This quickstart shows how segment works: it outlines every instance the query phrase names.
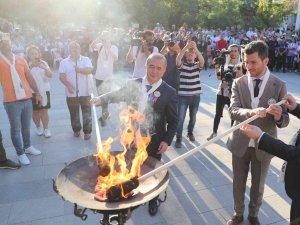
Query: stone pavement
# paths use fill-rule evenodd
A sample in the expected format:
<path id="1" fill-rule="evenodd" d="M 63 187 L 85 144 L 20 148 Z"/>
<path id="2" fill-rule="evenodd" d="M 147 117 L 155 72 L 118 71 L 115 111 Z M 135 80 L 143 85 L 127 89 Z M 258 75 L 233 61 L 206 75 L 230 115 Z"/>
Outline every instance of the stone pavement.
<path id="1" fill-rule="evenodd" d="M 32 144 L 43 152 L 41 156 L 29 156 L 32 164 L 15 171 L 5 170 L 0 170 L 0 225 L 92 225 L 99 224 L 100 216 L 89 212 L 85 222 L 73 215 L 73 204 L 64 201 L 53 191 L 51 178 L 55 178 L 64 165 L 76 159 L 95 152 L 96 139 L 94 133 L 91 140 L 85 141 L 81 138 L 74 138 L 72 132 L 62 84 L 59 82 L 57 72 L 52 79 L 52 107 L 50 111 L 50 128 L 52 132 L 52 137 L 48 139 L 36 136 L 33 123 L 32 124 Z M 231 155 L 225 146 L 226 137 L 221 140 L 172 167 L 169 171 L 171 176 L 168 191 L 168 200 L 162 204 L 157 215 L 153 217 L 149 216 L 146 206 L 142 206 L 134 211 L 132 217 L 126 224 L 131 225 L 171 225 L 207 224 L 212 225 L 225 224 L 232 214 L 233 210 Z M 215 108 L 215 89 L 219 85 L 211 70 L 201 72 L 203 92 L 201 99 L 195 132 L 197 142 L 191 143 L 185 139 L 183 148 L 178 150 L 171 147 L 163 157 L 164 161 L 168 161 L 205 142 L 207 136 L 211 133 Z M 262 224 L 272 224 L 283 225 L 288 224 L 290 201 L 286 195 L 282 184 L 277 182 L 277 177 L 283 160 L 274 158 L 271 164 L 265 188 L 264 200 L 259 215 Z M 8 118 L 2 104 L 0 104 L 0 128 L 3 135 L 8 157 L 17 161 L 15 152 L 10 139 Z M 287 82 L 288 91 L 294 94 L 300 102 L 300 76 L 293 73 L 276 73 L 280 78 Z M 101 133 L 103 140 L 109 136 L 117 136 L 118 116 L 118 105 L 111 105 L 112 117 L 105 129 L 101 128 Z M 288 143 L 290 136 L 299 128 L 299 121 L 291 116 L 290 126 L 279 131 L 279 137 Z M 230 128 L 230 121 L 228 113 L 224 110 L 224 117 L 221 121 L 219 129 L 220 133 Z M 249 186 L 251 181 L 249 176 L 245 205 L 249 204 Z M 0 100 L 2 103 L 2 92 L 0 93 Z M 123 83 L 119 78 L 118 83 Z M 243 224 L 248 224 L 246 220 Z"/>

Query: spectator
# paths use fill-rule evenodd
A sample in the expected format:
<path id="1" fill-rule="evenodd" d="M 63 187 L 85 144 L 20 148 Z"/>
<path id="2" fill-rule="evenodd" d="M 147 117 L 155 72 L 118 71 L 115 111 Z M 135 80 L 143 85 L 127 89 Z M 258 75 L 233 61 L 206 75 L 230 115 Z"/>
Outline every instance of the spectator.
<path id="1" fill-rule="evenodd" d="M 118 48 L 111 43 L 110 36 L 108 31 L 104 31 L 97 39 L 93 41 L 90 45 L 92 49 L 96 49 L 98 52 L 97 67 L 95 75 L 97 90 L 99 95 L 105 94 L 111 90 L 111 81 L 113 77 L 113 73 L 114 63 L 118 58 Z M 102 127 L 106 126 L 106 121 L 109 117 L 110 113 L 109 113 L 107 104 L 102 104 L 102 115 L 99 119 Z"/>
<path id="2" fill-rule="evenodd" d="M 0 33 L 0 83 L 2 86 L 4 105 L 4 107 L 7 113 L 10 124 L 12 142 L 16 150 L 19 160 L 22 165 L 29 165 L 30 161 L 26 155 L 27 154 L 38 155 L 42 153 L 31 145 L 30 134 L 30 125 L 32 112 L 31 93 L 31 89 L 34 89 L 36 103 L 38 103 L 42 100 L 34 80 L 30 73 L 29 67 L 24 59 L 12 53 L 12 49 L 9 34 L 5 33 Z M 21 138 L 21 132 L 22 134 L 22 141 Z"/>
<path id="3" fill-rule="evenodd" d="M 156 53 L 158 52 L 158 48 L 154 46 L 153 47 L 154 38 L 154 34 L 151 30 L 147 30 L 145 31 L 144 31 L 140 40 L 140 44 L 136 45 L 131 44 L 128 52 L 126 58 L 127 63 L 133 63 L 134 61 L 134 66 L 133 77 L 136 78 L 140 78 L 144 77 L 146 73 L 146 69 L 145 65 L 147 57 L 152 53 Z"/>
<path id="4" fill-rule="evenodd" d="M 201 82 L 200 81 L 200 72 L 203 67 L 204 63 L 204 58 L 198 50 L 195 42 L 191 41 L 188 41 L 185 47 L 181 51 L 176 60 L 176 64 L 180 72 L 178 98 L 178 116 L 179 120 L 178 125 L 176 137 L 177 137 L 175 145 L 176 148 L 181 148 L 182 144 L 182 135 L 183 125 L 188 107 L 189 111 L 190 118 L 188 128 L 188 132 L 187 136 L 191 142 L 196 140 L 193 134 L 193 130 L 196 122 L 196 116 L 198 109 L 200 101 Z M 195 62 L 196 56 L 199 61 Z M 183 56 L 185 58 L 183 61 Z"/>
<path id="5" fill-rule="evenodd" d="M 48 127 L 49 121 L 48 109 L 50 108 L 50 85 L 49 80 L 52 76 L 52 72 L 49 67 L 47 63 L 41 59 L 41 52 L 37 46 L 29 46 L 27 49 L 27 59 L 29 66 L 31 75 L 32 75 L 36 83 L 38 90 L 42 97 L 42 101 L 40 104 L 36 104 L 35 100 L 35 95 L 33 92 L 33 102 L 32 100 L 33 108 L 33 120 L 36 126 L 36 134 L 39 136 L 43 135 L 47 138 L 51 137 L 51 133 Z M 40 126 L 42 121 L 43 126 L 44 127 Z"/>
<path id="6" fill-rule="evenodd" d="M 80 119 L 79 111 L 81 107 L 83 126 L 84 140 L 88 140 L 91 138 L 92 126 L 91 111 L 91 107 L 89 103 L 90 99 L 90 96 L 88 92 L 88 81 L 87 83 L 88 76 L 92 71 L 92 65 L 90 59 L 80 54 L 80 45 L 76 42 L 71 42 L 69 45 L 69 57 L 62 60 L 59 70 L 60 76 L 60 81 L 65 85 L 66 98 L 71 120 L 71 125 L 74 133 L 74 137 L 80 137 L 81 124 Z"/>

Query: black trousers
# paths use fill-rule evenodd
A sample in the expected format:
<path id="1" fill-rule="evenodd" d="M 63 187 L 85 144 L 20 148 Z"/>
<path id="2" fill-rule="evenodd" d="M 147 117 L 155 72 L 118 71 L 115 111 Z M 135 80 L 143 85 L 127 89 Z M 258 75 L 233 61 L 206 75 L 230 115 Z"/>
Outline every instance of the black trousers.
<path id="1" fill-rule="evenodd" d="M 98 93 L 98 95 L 102 95 L 110 91 L 111 89 L 111 81 L 109 80 L 97 80 L 96 78 L 96 85 Z M 103 104 L 101 105 L 102 111 L 102 118 L 103 116 L 105 120 L 108 114 L 108 104 Z"/>
<path id="2" fill-rule="evenodd" d="M 277 60 L 276 70 L 278 71 L 282 68 L 285 73 L 286 67 L 286 55 L 278 55 Z"/>
<path id="3" fill-rule="evenodd" d="M 89 96 L 82 96 L 80 97 L 67 97 L 66 101 L 67 101 L 68 108 L 70 113 L 71 123 L 73 131 L 74 132 L 79 132 L 82 128 L 80 120 L 80 108 L 82 113 L 83 132 L 86 134 L 90 134 L 92 131 L 92 123 L 91 110 L 90 101 L 91 97 Z"/>
<path id="4" fill-rule="evenodd" d="M 292 199 L 292 202 L 290 214 L 290 224 L 293 225 L 300 225 L 300 205 L 299 205 L 294 201 Z"/>
<path id="5" fill-rule="evenodd" d="M 230 106 L 230 98 L 222 95 L 217 95 L 216 106 L 216 113 L 214 119 L 213 132 L 216 133 L 218 133 L 217 132 L 221 117 L 223 117 L 223 110 L 225 105 Z"/>

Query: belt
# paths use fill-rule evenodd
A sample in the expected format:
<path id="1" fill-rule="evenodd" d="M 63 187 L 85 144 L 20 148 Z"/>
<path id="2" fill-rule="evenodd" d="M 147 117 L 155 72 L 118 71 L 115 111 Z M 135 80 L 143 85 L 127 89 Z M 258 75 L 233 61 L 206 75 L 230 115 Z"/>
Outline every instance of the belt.
<path id="1" fill-rule="evenodd" d="M 31 99 L 29 98 L 27 99 L 23 99 L 15 101 L 7 102 L 3 102 L 7 104 L 14 103 L 24 102 Z"/>

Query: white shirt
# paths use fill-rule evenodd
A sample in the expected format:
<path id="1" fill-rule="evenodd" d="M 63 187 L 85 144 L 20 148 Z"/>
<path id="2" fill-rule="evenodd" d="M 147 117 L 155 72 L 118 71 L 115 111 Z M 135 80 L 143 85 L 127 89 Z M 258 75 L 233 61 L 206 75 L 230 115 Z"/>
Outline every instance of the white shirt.
<path id="1" fill-rule="evenodd" d="M 132 54 L 132 58 L 135 60 L 135 64 L 133 73 L 133 77 L 136 78 L 141 78 L 145 76 L 146 72 L 146 61 L 147 57 L 146 57 L 145 53 L 141 52 L 141 46 L 139 49 L 138 46 L 133 46 Z M 154 46 L 153 48 L 153 52 L 151 53 L 158 53 L 158 48 Z M 140 50 L 139 51 L 139 52 L 136 51 Z"/>
<path id="2" fill-rule="evenodd" d="M 32 67 L 30 70 L 30 72 L 33 77 L 40 92 L 45 91 L 50 91 L 50 86 L 49 79 L 46 75 L 46 74 L 45 70 L 39 67 Z M 49 67 L 47 63 L 46 62 L 46 66 L 49 70 Z M 39 86 L 40 88 L 41 86 L 43 90 L 40 90 Z"/>
<path id="3" fill-rule="evenodd" d="M 118 56 L 118 49 L 115 45 L 111 45 L 110 52 L 104 47 L 102 43 L 100 43 L 96 45 L 96 49 L 97 49 L 99 53 L 98 54 L 97 67 L 95 75 L 95 78 L 99 80 L 108 80 L 112 79 L 113 73 L 113 65 L 114 61 L 113 57 L 111 53 L 113 53 L 117 58 Z"/>
<path id="4" fill-rule="evenodd" d="M 61 61 L 59 69 L 59 73 L 63 73 L 67 75 L 66 76 L 67 81 L 71 83 L 74 87 L 76 89 L 76 85 L 78 89 L 78 96 L 88 96 L 88 76 L 80 73 L 77 73 L 77 82 L 76 81 L 76 74 L 75 69 L 76 63 L 71 60 L 69 56 Z M 92 68 L 92 64 L 90 59 L 88 57 L 82 56 L 80 55 L 79 59 L 77 61 L 77 67 L 82 68 Z M 74 93 L 69 93 L 67 88 L 65 88 L 65 92 L 67 97 L 76 97 L 76 90 L 75 91 Z M 78 84 L 77 86 L 76 83 Z"/>

